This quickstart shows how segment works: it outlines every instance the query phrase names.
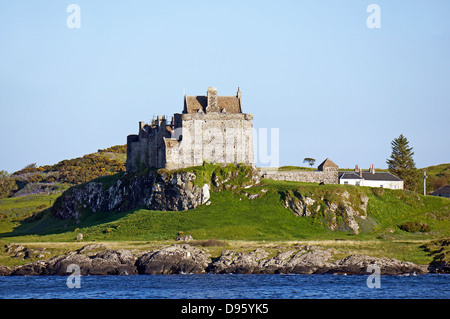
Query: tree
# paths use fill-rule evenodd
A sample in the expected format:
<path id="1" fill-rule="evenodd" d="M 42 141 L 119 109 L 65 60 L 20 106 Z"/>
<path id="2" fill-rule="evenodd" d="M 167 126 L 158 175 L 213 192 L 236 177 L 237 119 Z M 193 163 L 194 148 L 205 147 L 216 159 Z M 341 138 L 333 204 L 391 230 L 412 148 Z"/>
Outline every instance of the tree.
<path id="1" fill-rule="evenodd" d="M 9 174 L 5 171 L 1 170 L 0 173 L 0 198 L 5 198 L 10 196 L 15 189 L 16 191 L 17 187 L 16 182 L 14 178 L 11 178 Z"/>
<path id="2" fill-rule="evenodd" d="M 410 190 L 416 190 L 418 183 L 419 172 L 416 168 L 415 163 L 413 159 L 414 152 L 412 150 L 413 148 L 409 146 L 409 142 L 406 137 L 400 134 L 400 136 L 391 142 L 392 150 L 391 157 L 387 159 L 388 169 L 391 173 L 404 180 L 404 188 Z"/>
<path id="3" fill-rule="evenodd" d="M 314 164 L 316 160 L 313 158 L 304 158 L 303 163 L 307 163 L 312 167 Z"/>

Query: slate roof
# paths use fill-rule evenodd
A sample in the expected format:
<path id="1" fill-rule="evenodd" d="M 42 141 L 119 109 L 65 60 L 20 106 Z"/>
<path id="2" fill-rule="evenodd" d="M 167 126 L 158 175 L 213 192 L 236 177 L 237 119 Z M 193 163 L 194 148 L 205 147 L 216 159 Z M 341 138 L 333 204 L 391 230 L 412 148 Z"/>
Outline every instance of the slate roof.
<path id="1" fill-rule="evenodd" d="M 446 185 L 442 187 L 433 192 L 434 193 L 430 194 L 435 196 L 441 194 L 450 194 L 450 185 Z"/>
<path id="2" fill-rule="evenodd" d="M 353 172 L 340 172 L 340 174 L 339 178 L 342 179 L 362 179 L 359 175 Z"/>
<path id="3" fill-rule="evenodd" d="M 388 172 L 376 172 L 373 174 L 369 172 L 362 172 L 362 177 L 366 180 L 385 181 L 403 181 L 400 178 Z"/>
<path id="4" fill-rule="evenodd" d="M 353 172 L 340 172 L 339 178 L 342 179 L 362 179 L 367 180 L 382 181 L 401 181 L 403 180 L 394 175 L 388 172 L 375 172 L 375 174 L 373 174 L 369 172 L 364 172 L 363 170 L 362 174 L 362 178 L 357 173 Z"/>
<path id="5" fill-rule="evenodd" d="M 188 114 L 197 113 L 201 108 L 204 113 L 206 111 L 207 103 L 207 96 L 185 96 L 185 103 L 183 113 L 190 113 Z M 239 100 L 237 96 L 218 96 L 217 99 L 220 112 L 221 112 L 225 109 L 226 113 L 242 113 L 242 112 Z"/>

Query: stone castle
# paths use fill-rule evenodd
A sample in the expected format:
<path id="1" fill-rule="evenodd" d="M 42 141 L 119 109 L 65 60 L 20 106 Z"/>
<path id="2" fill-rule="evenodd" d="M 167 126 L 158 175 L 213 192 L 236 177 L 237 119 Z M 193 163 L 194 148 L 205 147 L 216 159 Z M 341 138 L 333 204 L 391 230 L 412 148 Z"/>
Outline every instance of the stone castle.
<path id="1" fill-rule="evenodd" d="M 165 116 L 155 116 L 150 124 L 139 122 L 139 134 L 127 136 L 127 152 L 126 171 L 135 172 L 145 168 L 159 168 L 174 169 L 202 165 L 205 160 L 211 163 L 239 163 L 254 166 L 253 139 L 253 114 L 242 113 L 242 105 L 241 92 L 239 87 L 236 96 L 219 96 L 215 87 L 209 87 L 206 96 L 184 96 L 184 108 L 182 113 L 175 113 L 169 122 Z"/>

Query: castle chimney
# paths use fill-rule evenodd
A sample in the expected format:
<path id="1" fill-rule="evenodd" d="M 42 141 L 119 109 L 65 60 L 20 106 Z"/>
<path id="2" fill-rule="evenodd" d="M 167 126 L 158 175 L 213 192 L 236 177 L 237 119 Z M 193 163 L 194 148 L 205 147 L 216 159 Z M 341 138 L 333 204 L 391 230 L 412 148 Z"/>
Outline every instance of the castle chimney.
<path id="1" fill-rule="evenodd" d="M 237 96 L 238 99 L 241 100 L 241 92 L 240 87 L 238 87 Z"/>
<path id="2" fill-rule="evenodd" d="M 217 89 L 214 87 L 209 87 L 207 93 L 207 102 L 206 113 L 211 112 L 219 112 L 218 99 L 217 93 Z"/>

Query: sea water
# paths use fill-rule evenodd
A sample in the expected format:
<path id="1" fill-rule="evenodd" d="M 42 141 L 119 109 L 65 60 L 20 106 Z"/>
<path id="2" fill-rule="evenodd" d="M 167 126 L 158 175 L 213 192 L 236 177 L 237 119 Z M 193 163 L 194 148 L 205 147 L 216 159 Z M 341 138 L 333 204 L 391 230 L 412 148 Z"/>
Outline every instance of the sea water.
<path id="1" fill-rule="evenodd" d="M 446 299 L 450 298 L 450 275 L 429 274 L 417 276 L 381 276 L 378 288 L 368 284 L 368 276 L 354 275 L 349 276 L 341 275 L 287 275 L 283 274 L 269 275 L 229 275 L 203 274 L 201 275 L 144 275 L 122 276 L 81 276 L 77 287 L 70 285 L 69 278 L 65 276 L 8 276 L 0 277 L 0 299 L 30 298 L 59 299 L 190 299 L 312 299 L 390 299 L 405 298 Z"/>

